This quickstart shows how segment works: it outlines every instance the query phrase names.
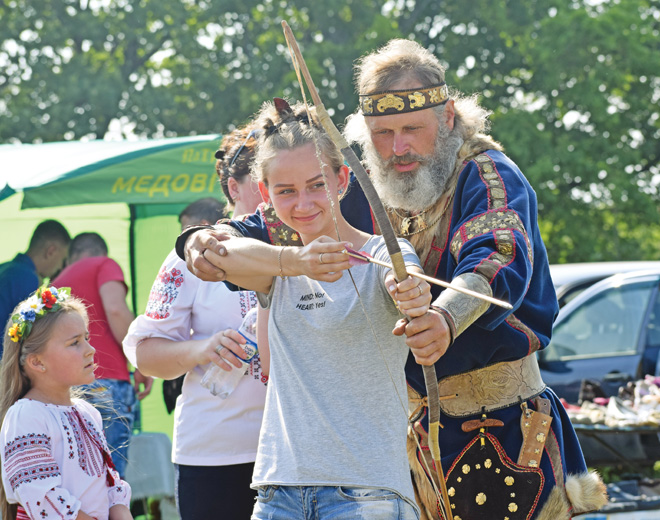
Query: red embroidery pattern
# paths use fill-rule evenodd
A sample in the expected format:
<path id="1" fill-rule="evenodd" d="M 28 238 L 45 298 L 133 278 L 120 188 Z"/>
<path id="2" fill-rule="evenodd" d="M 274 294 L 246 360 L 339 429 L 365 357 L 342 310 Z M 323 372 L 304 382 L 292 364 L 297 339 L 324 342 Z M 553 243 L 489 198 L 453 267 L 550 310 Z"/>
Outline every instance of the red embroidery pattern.
<path id="1" fill-rule="evenodd" d="M 258 301 L 255 293 L 251 291 L 239 291 L 239 299 L 241 311 L 241 317 L 245 317 L 249 310 L 250 310 L 258 305 Z"/>
<path id="2" fill-rule="evenodd" d="M 173 302 L 179 294 L 179 289 L 184 281 L 184 276 L 181 270 L 173 268 L 168 271 L 164 266 L 159 273 L 156 280 L 153 285 L 151 290 L 145 314 L 147 316 L 154 319 L 164 319 L 170 317 L 170 308 Z"/>
<path id="3" fill-rule="evenodd" d="M 5 446 L 5 471 L 13 491 L 23 484 L 39 480 L 60 476 L 60 468 L 51 455 L 51 438 L 42 434 L 29 434 L 14 439 Z"/>
<path id="4" fill-rule="evenodd" d="M 98 446 L 103 444 L 101 437 L 92 424 L 74 411 L 64 411 L 63 413 L 71 427 L 72 432 L 76 442 L 78 459 L 79 464 L 82 470 L 89 476 L 99 476 L 103 474 L 104 466 L 104 462 Z M 85 435 L 85 429 L 89 434 Z M 85 421 L 86 425 L 80 422 Z M 94 437 L 90 439 L 90 435 Z"/>

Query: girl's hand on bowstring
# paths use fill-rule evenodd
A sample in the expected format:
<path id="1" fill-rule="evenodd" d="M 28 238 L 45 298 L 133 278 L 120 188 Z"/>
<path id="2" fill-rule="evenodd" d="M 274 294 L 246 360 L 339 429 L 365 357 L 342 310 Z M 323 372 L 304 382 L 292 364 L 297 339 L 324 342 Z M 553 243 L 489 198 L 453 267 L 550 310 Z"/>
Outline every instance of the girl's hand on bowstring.
<path id="1" fill-rule="evenodd" d="M 339 242 L 327 236 L 321 236 L 302 248 L 287 248 L 294 249 L 295 257 L 293 261 L 293 267 L 297 275 L 304 275 L 310 278 L 321 281 L 334 282 L 341 278 L 343 270 L 349 269 L 352 265 L 349 259 L 350 257 L 342 252 L 348 247 L 352 247 L 352 244 L 345 242 Z M 289 266 L 284 265 L 283 267 L 286 275 Z"/>
<path id="2" fill-rule="evenodd" d="M 388 271 L 385 281 L 388 291 L 396 303 L 399 309 L 410 318 L 422 316 L 428 312 L 432 298 L 429 284 L 425 281 L 415 277 L 410 276 L 401 282 L 397 284 L 393 271 Z M 411 270 L 423 273 L 422 269 L 416 268 L 412 268 Z"/>

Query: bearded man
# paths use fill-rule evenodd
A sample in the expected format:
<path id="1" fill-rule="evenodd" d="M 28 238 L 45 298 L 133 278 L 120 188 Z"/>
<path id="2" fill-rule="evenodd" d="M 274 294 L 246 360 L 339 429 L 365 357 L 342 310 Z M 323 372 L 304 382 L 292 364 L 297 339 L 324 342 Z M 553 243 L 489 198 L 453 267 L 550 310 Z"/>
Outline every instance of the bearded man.
<path id="1" fill-rule="evenodd" d="M 450 503 L 455 520 L 504 519 L 564 520 L 578 513 L 599 509 L 606 501 L 603 483 L 595 473 L 588 473 L 576 435 L 559 399 L 542 381 L 534 353 L 547 345 L 558 306 L 549 272 L 547 255 L 537 223 L 537 202 L 535 193 L 517 166 L 502 151 L 502 147 L 488 135 L 488 112 L 479 106 L 475 98 L 448 91 L 443 68 L 432 53 L 410 40 L 395 40 L 358 61 L 356 73 L 360 109 L 348 119 L 345 135 L 361 146 L 364 160 L 396 232 L 414 245 L 427 274 L 512 303 L 513 310 L 507 310 L 455 291 L 435 287 L 433 308 L 427 315 L 398 325 L 394 333 L 406 334 L 411 353 L 406 369 L 411 419 L 408 452 L 422 518 L 442 518 L 439 505 L 431 483 L 427 408 L 425 382 L 420 364 L 435 364 L 443 415 L 439 438 Z M 204 250 L 223 253 L 220 240 L 237 233 L 282 245 L 296 238 L 264 207 L 256 215 L 218 230 L 199 231 L 185 244 L 188 234 L 179 238 L 178 251 L 186 256 L 190 270 L 207 281 L 222 279 L 222 272 L 204 257 Z M 342 202 L 342 212 L 352 225 L 371 233 L 378 232 L 361 189 L 355 182 Z"/>

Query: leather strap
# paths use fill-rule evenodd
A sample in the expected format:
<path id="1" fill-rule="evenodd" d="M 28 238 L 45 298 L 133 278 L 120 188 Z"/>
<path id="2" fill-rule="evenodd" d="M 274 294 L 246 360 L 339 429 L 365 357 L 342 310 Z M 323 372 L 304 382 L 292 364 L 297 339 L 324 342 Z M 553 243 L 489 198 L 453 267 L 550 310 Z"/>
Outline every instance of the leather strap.
<path id="1" fill-rule="evenodd" d="M 551 430 L 547 437 L 545 448 L 552 464 L 553 471 L 557 487 L 559 487 L 565 495 L 565 483 L 563 469 L 563 463 L 557 439 Z M 546 399 L 537 398 L 536 402 L 537 410 L 550 414 L 550 401 Z M 568 502 L 568 497 L 565 498 Z"/>
<path id="2" fill-rule="evenodd" d="M 500 427 L 504 425 L 503 421 L 495 419 L 484 418 L 480 419 L 476 419 L 463 422 L 461 426 L 462 431 L 467 433 L 483 428 L 496 427 Z"/>

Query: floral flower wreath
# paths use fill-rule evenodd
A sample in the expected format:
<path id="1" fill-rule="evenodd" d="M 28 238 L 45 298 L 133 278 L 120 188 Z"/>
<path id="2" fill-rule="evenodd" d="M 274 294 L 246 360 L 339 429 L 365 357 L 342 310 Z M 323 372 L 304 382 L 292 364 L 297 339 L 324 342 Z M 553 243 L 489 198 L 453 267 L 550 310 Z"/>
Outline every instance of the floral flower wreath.
<path id="1" fill-rule="evenodd" d="M 70 287 L 61 288 L 49 287 L 45 286 L 41 287 L 20 305 L 16 314 L 12 315 L 11 320 L 13 324 L 8 331 L 11 341 L 16 342 L 24 340 L 30 333 L 35 321 L 49 312 L 53 312 L 59 310 L 61 302 L 67 300 L 70 296 Z"/>

